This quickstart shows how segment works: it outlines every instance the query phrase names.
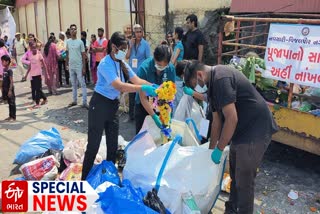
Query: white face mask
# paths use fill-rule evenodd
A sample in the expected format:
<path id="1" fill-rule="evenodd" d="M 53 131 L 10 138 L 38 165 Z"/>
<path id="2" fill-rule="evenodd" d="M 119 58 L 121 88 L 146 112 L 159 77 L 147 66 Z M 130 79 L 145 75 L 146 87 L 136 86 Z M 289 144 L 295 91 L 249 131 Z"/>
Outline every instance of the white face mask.
<path id="1" fill-rule="evenodd" d="M 201 93 L 206 93 L 208 89 L 207 88 L 206 84 L 205 83 L 203 87 L 202 88 L 199 84 L 197 79 L 197 84 L 195 88 L 194 89 L 196 92 Z"/>
<path id="2" fill-rule="evenodd" d="M 157 64 L 155 64 L 155 68 L 160 71 L 161 71 L 165 70 L 168 66 L 169 65 L 162 67 Z"/>
<path id="3" fill-rule="evenodd" d="M 126 52 L 121 50 L 118 50 L 118 53 L 115 54 L 115 58 L 118 60 L 124 60 L 126 56 Z"/>

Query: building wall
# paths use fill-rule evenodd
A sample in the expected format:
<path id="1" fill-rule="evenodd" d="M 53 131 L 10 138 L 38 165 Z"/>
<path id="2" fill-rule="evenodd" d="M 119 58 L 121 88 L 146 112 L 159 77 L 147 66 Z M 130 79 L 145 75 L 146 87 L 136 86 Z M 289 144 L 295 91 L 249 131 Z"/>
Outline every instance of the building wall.
<path id="1" fill-rule="evenodd" d="M 97 36 L 97 29 L 101 27 L 105 29 L 105 12 L 104 14 L 105 9 L 104 0 L 83 0 L 81 1 L 82 7 L 82 14 L 83 30 L 86 31 L 88 35 L 88 39 L 90 40 L 90 35 L 92 34 L 96 34 Z"/>
<path id="2" fill-rule="evenodd" d="M 20 7 L 22 8 L 18 8 L 19 18 L 19 22 L 16 21 L 16 25 L 19 25 L 20 31 L 22 33 L 26 33 L 27 31 L 26 18 L 25 7 Z"/>
<path id="3" fill-rule="evenodd" d="M 31 32 L 35 34 L 35 35 L 37 34 L 36 29 L 36 23 L 34 11 L 35 11 L 34 8 L 34 3 L 33 3 L 26 5 L 26 14 L 27 26 L 28 32 Z"/>
<path id="4" fill-rule="evenodd" d="M 77 25 L 78 33 L 78 37 L 80 37 L 81 30 L 80 21 L 79 1 L 80 0 L 61 0 L 61 6 L 60 10 L 61 12 L 61 24 L 62 30 L 66 31 L 66 29 L 70 27 L 71 24 L 75 24 Z"/>
<path id="5" fill-rule="evenodd" d="M 36 14 L 37 32 L 37 36 L 42 42 L 46 41 L 48 36 L 47 35 L 47 31 L 45 15 L 45 1 L 43 0 L 39 0 L 37 3 L 36 10 Z"/>
<path id="6" fill-rule="evenodd" d="M 19 20 L 15 20 L 21 32 L 31 32 L 35 33 L 35 21 L 37 21 L 38 37 L 45 41 L 48 33 L 53 32 L 57 35 L 62 30 L 64 31 L 74 22 L 78 27 L 78 35 L 80 38 L 80 19 L 79 2 L 81 2 L 82 19 L 82 30 L 87 31 L 89 40 L 91 34 L 97 34 L 97 28 L 101 27 L 105 28 L 105 22 L 108 21 L 109 31 L 109 38 L 114 31 L 123 31 L 125 26 L 130 25 L 130 11 L 129 0 L 116 0 L 108 1 L 108 20 L 105 20 L 105 0 L 60 0 L 60 8 L 57 0 L 47 0 L 47 10 L 45 10 L 45 0 L 38 0 L 36 8 L 37 19 L 34 18 L 34 8 L 33 3 L 19 8 Z M 165 0 L 158 1 L 150 0 L 145 0 L 146 32 L 146 37 L 153 48 L 165 39 L 166 31 L 170 30 L 173 31 L 176 26 L 180 26 L 184 27 L 185 19 L 189 14 L 193 13 L 198 16 L 200 30 L 206 29 L 207 37 L 212 40 L 214 35 L 210 35 L 210 30 L 216 27 L 210 27 L 212 19 L 216 20 L 216 13 L 209 13 L 220 8 L 229 7 L 232 0 L 196 0 L 196 4 L 194 0 L 169 0 L 169 19 L 167 23 L 165 17 Z M 26 20 L 25 9 L 27 11 L 28 23 L 26 27 Z M 61 28 L 59 22 L 59 8 L 61 15 Z M 47 17 L 47 23 L 48 29 L 46 29 L 46 21 L 45 17 Z"/>
<path id="7" fill-rule="evenodd" d="M 124 27 L 129 24 L 131 23 L 130 20 L 130 7 L 129 0 L 118 0 L 116 1 L 109 1 L 109 26 L 109 30 L 110 36 L 111 36 L 113 32 L 119 31 L 123 32 Z"/>
<path id="8" fill-rule="evenodd" d="M 60 31 L 59 20 L 59 15 L 58 0 L 47 0 L 47 7 L 45 12 L 47 19 L 47 25 L 48 27 L 47 32 L 47 36 L 49 36 L 50 32 L 54 32 L 56 34 Z M 44 40 L 45 43 L 48 40 Z M 68 2 L 69 0 L 65 1 Z M 39 26 L 38 26 L 39 28 L 41 27 Z M 71 12 L 71 9 L 70 10 Z M 45 17 L 44 18 L 45 20 Z"/>
<path id="9" fill-rule="evenodd" d="M 145 23 L 146 29 L 146 37 L 150 44 L 153 50 L 162 40 L 166 39 L 165 38 L 165 0 L 161 1 L 145 0 L 145 5 L 146 25 Z"/>

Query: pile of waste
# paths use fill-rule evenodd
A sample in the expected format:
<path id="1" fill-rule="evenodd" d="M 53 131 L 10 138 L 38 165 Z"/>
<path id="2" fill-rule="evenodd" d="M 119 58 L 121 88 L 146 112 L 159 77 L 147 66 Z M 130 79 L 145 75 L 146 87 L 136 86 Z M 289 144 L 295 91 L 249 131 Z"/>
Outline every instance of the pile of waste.
<path id="1" fill-rule="evenodd" d="M 111 162 L 106 161 L 106 146 L 105 137 L 102 137 L 100 148 L 95 160 L 95 164 L 87 176 L 87 181 L 98 194 L 99 198 L 91 209 L 93 213 L 128 213 L 128 210 L 134 210 L 139 213 L 208 213 L 212 208 L 220 192 L 226 158 L 228 154 L 228 148 L 224 152 L 220 165 L 213 164 L 210 157 L 211 152 L 208 148 L 208 143 L 200 146 L 197 137 L 185 122 L 172 120 L 172 139 L 164 145 L 161 139 L 161 134 L 151 118 L 147 117 L 140 133 L 128 143 L 119 135 L 119 145 L 117 167 Z M 22 176 L 15 180 L 46 181 L 52 180 L 61 181 L 76 181 L 81 180 L 82 164 L 87 144 L 83 139 L 69 141 L 64 145 L 61 137 L 57 129 L 53 128 L 41 131 L 24 143 L 17 152 L 14 162 L 18 167 Z"/>

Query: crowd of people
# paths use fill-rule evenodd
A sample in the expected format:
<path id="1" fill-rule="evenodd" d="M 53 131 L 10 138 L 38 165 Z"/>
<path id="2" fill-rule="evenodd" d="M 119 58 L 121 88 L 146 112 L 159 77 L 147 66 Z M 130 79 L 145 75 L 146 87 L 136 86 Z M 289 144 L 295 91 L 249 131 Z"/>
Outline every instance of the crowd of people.
<path id="1" fill-rule="evenodd" d="M 118 113 L 120 96 L 123 92 L 129 92 L 129 115 L 128 120 L 135 120 L 136 134 L 140 131 L 146 116 L 150 115 L 157 126 L 161 127 L 159 113 L 155 111 L 150 103 L 150 99 L 155 96 L 157 87 L 166 81 L 176 82 L 177 92 L 175 103 L 175 108 L 184 93 L 196 99 L 208 102 L 209 106 L 208 111 L 209 119 L 213 121 L 209 134 L 212 163 L 219 164 L 224 147 L 231 142 L 230 167 L 232 181 L 230 198 L 226 205 L 226 213 L 253 213 L 253 194 L 256 171 L 260 163 L 273 134 L 277 129 L 270 112 L 262 97 L 242 74 L 234 69 L 223 65 L 215 66 L 209 66 L 202 63 L 205 40 L 203 34 L 198 28 L 198 20 L 196 15 L 192 14 L 186 17 L 187 33 L 180 27 L 176 27 L 173 32 L 167 32 L 165 40 L 160 42 L 152 53 L 149 43 L 144 38 L 144 29 L 138 24 L 133 26 L 131 39 L 126 38 L 125 34 L 118 32 L 113 33 L 110 39 L 104 38 L 104 28 L 97 29 L 99 35 L 91 34 L 91 41 L 87 41 L 87 32 L 81 32 L 81 39 L 77 38 L 77 26 L 73 23 L 66 32 L 60 32 L 58 41 L 52 32 L 45 45 L 31 33 L 27 39 L 18 32 L 11 46 L 7 40 L 0 40 L 0 55 L 1 59 L 0 72 L 2 91 L 2 99 L 9 104 L 9 121 L 16 120 L 15 95 L 14 91 L 13 76 L 16 71 L 22 76 L 22 81 L 30 80 L 32 97 L 34 104 L 34 108 L 39 108 L 48 102 L 48 98 L 42 89 L 42 81 L 47 85 L 49 94 L 56 95 L 60 92 L 56 89 L 71 83 L 73 96 L 69 107 L 77 105 L 77 91 L 79 85 L 82 90 L 82 107 L 88 110 L 88 143 L 83 164 L 82 177 L 84 181 L 93 165 L 95 157 L 98 151 L 102 136 L 105 130 L 107 149 L 107 160 L 115 162 L 118 143 L 119 125 L 119 117 Z M 95 85 L 94 92 L 89 104 L 87 102 L 87 86 L 90 82 Z M 17 68 L 14 73 L 10 68 L 10 64 L 13 59 L 17 61 Z"/>

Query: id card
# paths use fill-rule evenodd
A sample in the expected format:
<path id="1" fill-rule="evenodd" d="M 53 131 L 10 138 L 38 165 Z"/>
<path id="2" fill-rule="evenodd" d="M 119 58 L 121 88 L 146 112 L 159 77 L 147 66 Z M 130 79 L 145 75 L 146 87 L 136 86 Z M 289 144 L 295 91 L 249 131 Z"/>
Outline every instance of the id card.
<path id="1" fill-rule="evenodd" d="M 208 133 L 209 129 L 209 120 L 208 120 L 204 118 L 202 118 L 200 122 L 200 127 L 199 134 L 204 137 L 207 138 Z"/>
<path id="2" fill-rule="evenodd" d="M 138 66 L 138 59 L 132 59 L 132 68 L 137 68 Z"/>

